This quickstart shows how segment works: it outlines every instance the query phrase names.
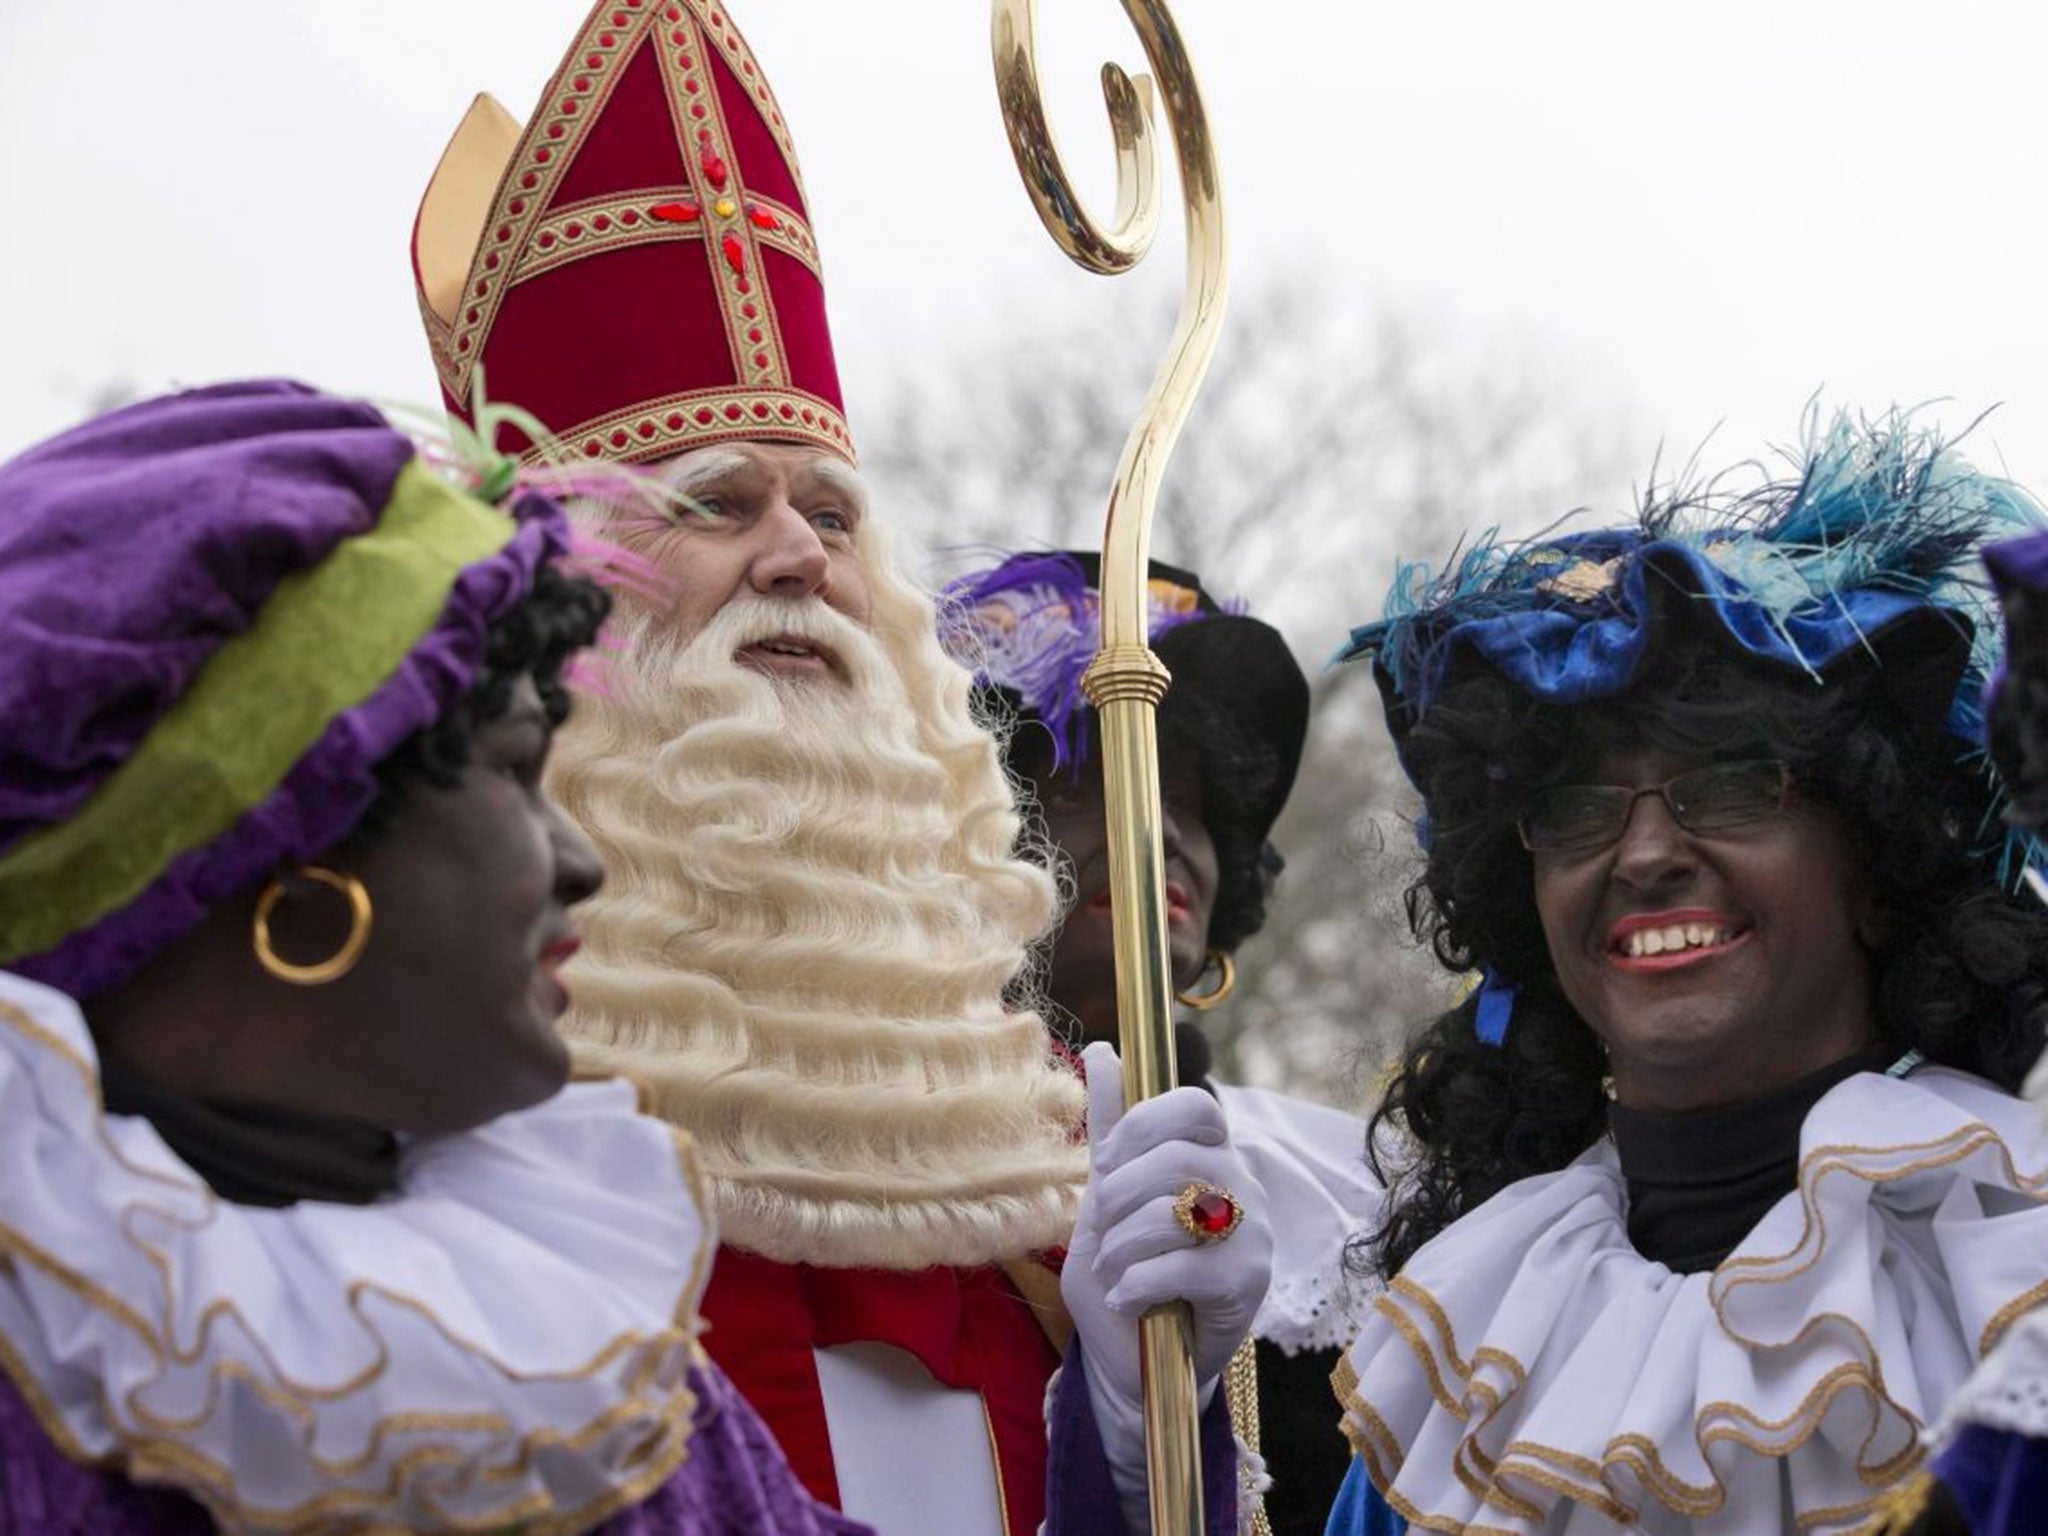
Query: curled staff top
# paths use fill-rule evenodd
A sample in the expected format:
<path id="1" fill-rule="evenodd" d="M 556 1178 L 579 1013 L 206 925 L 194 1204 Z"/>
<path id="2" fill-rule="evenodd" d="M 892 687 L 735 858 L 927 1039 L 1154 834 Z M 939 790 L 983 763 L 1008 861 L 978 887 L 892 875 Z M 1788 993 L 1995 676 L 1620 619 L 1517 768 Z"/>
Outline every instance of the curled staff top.
<path id="1" fill-rule="evenodd" d="M 527 492 L 495 508 L 426 464 L 411 440 L 368 406 L 275 381 L 221 385 L 137 404 L 79 427 L 0 467 L 0 717 L 36 723 L 0 741 L 0 964 L 81 997 L 116 986 L 218 903 L 257 885 L 283 862 L 308 858 L 350 832 L 376 795 L 375 764 L 459 699 L 482 667 L 489 623 L 529 593 L 539 567 L 568 548 L 568 521 L 552 500 Z"/>

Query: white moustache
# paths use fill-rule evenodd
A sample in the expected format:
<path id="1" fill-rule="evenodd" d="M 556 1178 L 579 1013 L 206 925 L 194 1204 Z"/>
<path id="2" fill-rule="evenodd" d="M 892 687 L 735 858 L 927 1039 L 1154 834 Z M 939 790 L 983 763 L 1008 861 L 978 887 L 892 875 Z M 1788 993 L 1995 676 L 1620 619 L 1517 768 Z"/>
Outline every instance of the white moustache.
<path id="1" fill-rule="evenodd" d="M 719 686 L 729 684 L 737 674 L 764 687 L 792 686 L 749 669 L 735 659 L 747 647 L 787 639 L 828 651 L 852 692 L 872 689 L 888 669 L 888 662 L 873 634 L 817 597 L 775 599 L 744 592 L 730 600 L 695 634 L 683 637 L 642 622 L 622 632 L 624 670 L 644 678 L 662 676 L 682 685 Z"/>

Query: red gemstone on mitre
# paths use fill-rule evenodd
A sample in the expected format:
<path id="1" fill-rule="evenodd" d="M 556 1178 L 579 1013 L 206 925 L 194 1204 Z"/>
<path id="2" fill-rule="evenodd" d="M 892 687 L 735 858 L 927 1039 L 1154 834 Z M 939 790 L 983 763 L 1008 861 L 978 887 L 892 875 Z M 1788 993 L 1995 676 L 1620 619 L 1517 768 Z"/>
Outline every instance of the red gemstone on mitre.
<path id="1" fill-rule="evenodd" d="M 1195 1196 L 1188 1208 L 1190 1217 L 1198 1230 L 1206 1235 L 1218 1235 L 1229 1229 L 1236 1215 L 1236 1207 L 1229 1197 L 1217 1190 L 1205 1190 Z"/>
<path id="2" fill-rule="evenodd" d="M 766 67 L 742 53 L 721 0 L 601 0 L 553 79 L 557 96 L 525 139 L 526 165 L 512 164 L 496 223 L 487 223 L 468 286 L 490 277 L 484 296 L 464 293 L 450 315 L 478 307 L 479 318 L 434 338 L 447 370 L 481 359 L 507 382 L 492 386 L 524 400 L 546 397 L 546 420 L 562 422 L 570 453 L 640 457 L 699 439 L 758 432 L 838 444 L 828 420 L 839 399 L 820 285 L 811 268 L 812 237 L 795 193 L 794 156 L 760 83 Z M 622 369 L 580 370 L 559 363 L 588 319 L 597 329 L 642 306 L 661 323 L 644 326 L 646 357 Z M 660 222 L 718 248 L 699 254 L 591 251 L 592 245 L 631 247 L 642 226 Z M 706 326 L 715 346 L 677 349 L 673 335 Z M 548 270 L 532 286 L 518 283 L 523 251 Z M 540 194 L 567 174 L 579 181 L 554 207 Z M 673 261 L 707 262 L 677 291 Z M 799 395 L 772 396 L 785 387 L 831 402 L 807 412 Z M 799 252 L 803 259 L 776 264 L 770 247 Z M 771 275 L 778 324 L 766 324 Z M 610 262 L 563 263 L 587 251 Z M 721 324 L 731 326 L 733 351 L 718 339 Z M 673 403 L 694 394 L 711 403 L 683 407 Z M 492 302 L 492 328 L 481 325 L 485 300 Z M 688 79 L 699 83 L 696 95 L 677 88 Z"/>

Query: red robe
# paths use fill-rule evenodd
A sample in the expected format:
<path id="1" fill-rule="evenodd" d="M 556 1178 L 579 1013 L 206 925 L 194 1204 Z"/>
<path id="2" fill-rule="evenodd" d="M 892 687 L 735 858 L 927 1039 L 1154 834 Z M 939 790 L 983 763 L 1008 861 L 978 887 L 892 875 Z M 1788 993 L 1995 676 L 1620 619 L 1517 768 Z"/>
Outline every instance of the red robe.
<path id="1" fill-rule="evenodd" d="M 888 1344 L 912 1353 L 943 1386 L 979 1392 L 992 1431 L 1007 1536 L 1034 1536 L 1045 1514 L 1047 1455 L 1045 1392 L 1071 1327 L 1058 1303 L 1055 1272 L 1037 1264 L 969 1269 L 936 1268 L 909 1272 L 821 1268 L 780 1263 L 740 1249 L 722 1247 L 701 1309 L 711 1326 L 704 1345 L 771 1428 L 800 1479 L 816 1497 L 839 1508 L 840 1495 L 814 1350 L 865 1341 Z"/>

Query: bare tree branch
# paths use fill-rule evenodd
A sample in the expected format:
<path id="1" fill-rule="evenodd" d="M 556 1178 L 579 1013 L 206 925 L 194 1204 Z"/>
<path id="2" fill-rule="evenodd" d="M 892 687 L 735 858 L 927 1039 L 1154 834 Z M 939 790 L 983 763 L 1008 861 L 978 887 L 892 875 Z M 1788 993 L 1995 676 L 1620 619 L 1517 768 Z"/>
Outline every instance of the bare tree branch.
<path id="1" fill-rule="evenodd" d="M 1291 280 L 1236 296 L 1229 331 L 1162 490 L 1153 553 L 1197 571 L 1219 596 L 1241 595 L 1287 634 L 1311 675 L 1315 707 L 1301 776 L 1274 838 L 1289 860 L 1262 931 L 1241 951 L 1238 997 L 1205 1019 L 1223 1074 L 1345 1104 L 1366 1102 L 1375 1076 L 1405 1033 L 1446 1005 L 1458 985 L 1407 937 L 1400 895 L 1415 873 L 1412 796 L 1385 738 L 1376 690 L 1364 668 L 1322 669 L 1351 626 L 1376 616 L 1399 555 L 1438 558 L 1475 529 L 1540 527 L 1588 494 L 1625 486 L 1619 465 L 1585 446 L 1601 442 L 1587 407 L 1526 362 L 1467 355 L 1412 321 L 1331 313 L 1329 283 Z M 940 578 L 972 563 L 967 548 L 1095 547 L 1116 458 L 1147 389 L 1152 361 L 1131 338 L 1168 333 L 1170 307 L 1132 318 L 1118 295 L 1096 290 L 1097 306 L 1050 326 L 1023 315 L 952 368 L 903 377 L 870 416 L 864 468 L 897 521 L 938 551 Z"/>

